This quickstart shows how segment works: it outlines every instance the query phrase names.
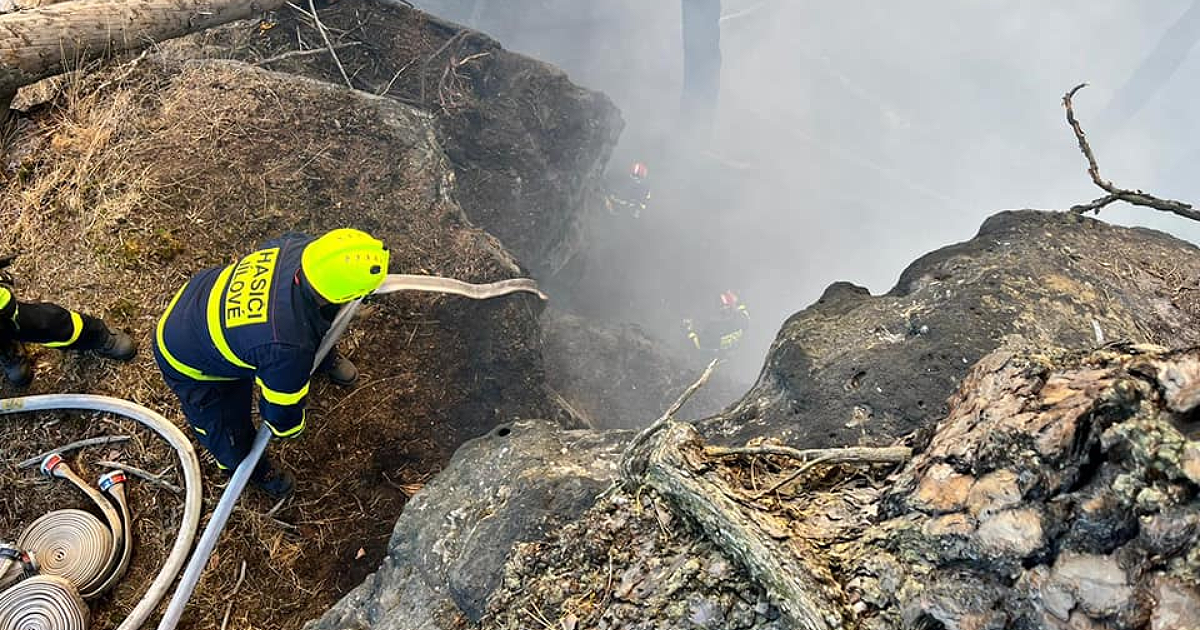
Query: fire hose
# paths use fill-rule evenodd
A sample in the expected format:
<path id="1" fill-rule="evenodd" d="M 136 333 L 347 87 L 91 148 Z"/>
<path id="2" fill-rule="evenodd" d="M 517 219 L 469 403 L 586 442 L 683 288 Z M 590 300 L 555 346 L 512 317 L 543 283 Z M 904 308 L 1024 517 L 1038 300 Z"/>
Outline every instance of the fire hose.
<path id="1" fill-rule="evenodd" d="M 72 583 L 60 577 L 47 575 L 39 575 L 25 580 L 0 594 L 0 628 L 7 630 L 87 630 L 90 612 Z"/>
<path id="2" fill-rule="evenodd" d="M 164 596 L 185 562 L 199 526 L 202 499 L 199 461 L 188 437 L 163 416 L 132 402 L 104 396 L 81 394 L 53 394 L 21 397 L 0 400 L 0 415 L 47 410 L 73 409 L 110 412 L 135 420 L 163 437 L 175 450 L 180 460 L 185 486 L 185 504 L 180 528 L 166 561 L 138 603 L 117 630 L 134 630 L 142 626 Z M 131 548 L 123 531 L 116 528 L 106 529 L 99 519 L 86 512 L 63 510 L 59 512 L 80 512 L 92 520 L 88 524 L 82 516 L 72 516 L 68 529 L 77 530 L 75 542 L 60 540 L 60 533 L 39 552 L 28 558 L 0 545 L 0 577 L 6 578 L 15 573 L 30 572 L 31 565 L 40 562 L 50 564 L 62 562 L 74 576 L 76 564 L 87 565 L 77 579 L 93 589 L 87 595 L 101 593 L 118 580 L 128 566 Z M 25 580 L 0 593 L 0 630 L 85 630 L 89 614 L 74 582 L 56 575 L 39 575 Z M 99 504 L 106 517 L 129 522 L 128 507 L 124 499 L 122 476 L 110 474 L 101 479 L 101 489 L 112 494 L 122 509 L 118 515 L 104 498 L 93 490 L 85 490 Z M 64 464 L 55 463 L 53 454 L 43 462 L 43 468 L 80 486 L 88 486 L 80 478 L 70 479 Z M 100 566 L 99 575 L 105 579 L 96 585 L 97 577 L 86 577 L 96 566 Z M 91 542 L 108 535 L 108 548 L 101 542 Z M 94 545 L 100 547 L 86 552 L 87 557 L 77 556 Z M 34 522 L 22 538 L 34 529 Z"/>
<path id="3" fill-rule="evenodd" d="M 84 510 L 57 510 L 36 520 L 24 532 L 16 548 L 0 545 L 0 587 L 23 576 L 27 578 L 0 593 L 0 630 L 86 630 L 90 612 L 83 600 L 103 593 L 125 574 L 132 549 L 127 532 L 130 516 L 120 473 L 111 473 L 101 479 L 101 490 L 114 496 L 121 513 L 68 467 L 57 454 L 43 461 L 43 473 L 68 480 L 86 493 L 100 509 L 109 526 Z M 185 482 L 185 508 L 180 529 L 164 566 L 118 630 L 135 630 L 145 623 L 182 567 L 199 526 L 201 495 L 199 462 L 188 438 L 163 416 L 132 402 L 103 396 L 80 394 L 56 394 L 0 399 L 0 415 L 43 410 L 76 409 L 113 412 L 138 421 L 163 437 L 179 454 Z M 213 514 L 158 629 L 174 629 L 232 509 L 271 438 L 269 429 L 260 426 L 250 453 L 237 468 Z M 410 290 L 452 294 L 482 300 L 518 292 L 531 292 L 546 300 L 533 280 L 519 279 L 479 285 L 446 278 L 392 274 L 375 293 L 382 294 Z M 361 302 L 356 300 L 342 307 L 317 351 L 314 371 L 348 326 Z M 30 577 L 40 561 L 42 574 Z"/>
<path id="4" fill-rule="evenodd" d="M 271 436 L 270 429 L 264 425 L 259 428 L 249 454 L 238 465 L 208 523 L 174 594 L 156 630 L 174 630 L 224 527 L 233 508 L 248 482 L 252 472 L 265 451 Z M 374 294 L 386 294 L 405 290 L 453 294 L 477 300 L 483 300 L 519 292 L 533 293 L 543 300 L 549 299 L 537 287 L 536 282 L 530 279 L 513 279 L 487 284 L 473 284 L 448 278 L 398 274 L 390 274 Z M 312 368 L 314 372 L 346 329 L 361 304 L 361 300 L 355 300 L 342 307 L 318 348 Z"/>

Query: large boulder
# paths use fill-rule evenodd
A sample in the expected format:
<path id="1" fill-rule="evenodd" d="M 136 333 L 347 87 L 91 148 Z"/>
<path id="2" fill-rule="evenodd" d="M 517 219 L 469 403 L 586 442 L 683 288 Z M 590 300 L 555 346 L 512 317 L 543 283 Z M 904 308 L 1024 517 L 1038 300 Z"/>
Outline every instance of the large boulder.
<path id="1" fill-rule="evenodd" d="M 670 423 L 649 441 L 645 485 L 614 495 L 538 545 L 527 545 L 509 562 L 509 577 L 493 597 L 486 630 L 518 630 L 539 619 L 551 626 L 629 630 L 641 628 L 835 628 L 972 630 L 1094 628 L 1134 630 L 1192 626 L 1200 599 L 1197 590 L 1200 457 L 1195 411 L 1200 401 L 1200 349 L 1169 352 L 1159 347 L 1118 344 L 1089 354 L 1029 348 L 1017 337 L 973 366 L 926 449 L 896 471 L 897 460 L 875 449 L 829 452 L 810 460 L 762 444 L 756 451 L 714 448 L 686 423 Z"/>
<path id="2" fill-rule="evenodd" d="M 831 285 L 816 303 L 787 320 L 778 334 L 755 386 L 731 409 L 702 423 L 702 431 L 718 440 L 737 444 L 755 436 L 772 435 L 791 443 L 818 446 L 890 442 L 945 416 L 947 399 L 973 364 L 999 346 L 1005 335 L 1019 334 L 1032 344 L 1087 349 L 1115 340 L 1133 340 L 1175 347 L 1200 344 L 1200 301 L 1197 297 L 1200 257 L 1195 246 L 1157 231 L 1119 227 L 1074 214 L 1028 211 L 1001 212 L 987 220 L 973 239 L 932 252 L 909 265 L 889 294 L 873 297 L 866 289 L 842 282 Z"/>
<path id="3" fill-rule="evenodd" d="M 306 625 L 305 630 L 443 630 L 478 621 L 484 613 L 487 600 L 500 583 L 506 561 L 517 543 L 541 540 L 585 511 L 615 478 L 617 461 L 629 435 L 624 432 L 567 431 L 544 421 L 525 421 L 495 428 L 489 435 L 463 444 L 442 473 L 412 498 L 397 523 L 382 566 L 322 617 Z"/>
<path id="4" fill-rule="evenodd" d="M 521 263 L 539 277 L 548 277 L 566 265 L 584 246 L 582 214 L 597 193 L 602 173 L 624 123 L 616 107 L 602 94 L 574 85 L 564 72 L 544 62 L 507 51 L 487 35 L 397 4 L 364 0 L 344 0 L 320 11 L 321 21 L 331 34 L 338 60 L 325 53 L 296 55 L 298 38 L 319 47 L 322 40 L 309 17 L 288 9 L 268 19 L 238 22 L 171 44 L 187 56 L 235 57 L 273 69 L 343 85 L 342 65 L 354 88 L 406 103 L 427 111 L 456 176 L 455 199 L 474 222 L 499 238 Z"/>

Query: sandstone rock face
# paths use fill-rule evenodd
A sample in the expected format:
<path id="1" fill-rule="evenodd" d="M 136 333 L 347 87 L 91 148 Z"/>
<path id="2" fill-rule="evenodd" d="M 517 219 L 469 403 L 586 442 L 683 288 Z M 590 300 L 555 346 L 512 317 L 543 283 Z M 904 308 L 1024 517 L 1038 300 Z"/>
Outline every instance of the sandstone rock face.
<path id="1" fill-rule="evenodd" d="M 625 432 L 565 431 L 544 421 L 527 421 L 499 426 L 488 435 L 462 445 L 444 471 L 410 501 L 396 525 L 383 566 L 323 616 L 305 626 L 307 630 L 394 630 L 455 628 L 481 618 L 486 600 L 502 579 L 505 563 L 517 543 L 540 540 L 586 510 L 614 478 L 617 460 L 629 434 Z"/>
<path id="2" fill-rule="evenodd" d="M 932 252 L 908 266 L 891 292 L 877 297 L 849 283 L 834 283 L 817 302 L 789 319 L 782 327 L 756 384 L 736 406 L 702 424 L 706 436 L 733 444 L 763 434 L 812 447 L 859 443 L 886 444 L 946 415 L 945 403 L 972 365 L 1001 344 L 1007 335 L 1020 335 L 1032 345 L 1089 349 L 1117 339 L 1179 347 L 1200 343 L 1200 305 L 1193 290 L 1200 278 L 1200 257 L 1195 246 L 1155 231 L 1119 227 L 1067 213 L 1015 211 L 999 213 L 986 221 L 974 239 Z"/>

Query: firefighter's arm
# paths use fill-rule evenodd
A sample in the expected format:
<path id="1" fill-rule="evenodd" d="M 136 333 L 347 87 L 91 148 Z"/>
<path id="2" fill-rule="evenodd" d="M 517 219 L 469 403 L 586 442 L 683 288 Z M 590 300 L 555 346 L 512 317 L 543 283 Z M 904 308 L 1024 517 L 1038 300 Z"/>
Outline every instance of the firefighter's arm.
<path id="1" fill-rule="evenodd" d="M 305 428 L 305 407 L 309 386 L 309 375 L 312 364 L 312 353 L 298 348 L 280 348 L 269 351 L 266 357 L 261 357 L 255 378 L 260 392 L 259 407 L 261 416 L 276 438 L 293 438 L 299 436 Z"/>

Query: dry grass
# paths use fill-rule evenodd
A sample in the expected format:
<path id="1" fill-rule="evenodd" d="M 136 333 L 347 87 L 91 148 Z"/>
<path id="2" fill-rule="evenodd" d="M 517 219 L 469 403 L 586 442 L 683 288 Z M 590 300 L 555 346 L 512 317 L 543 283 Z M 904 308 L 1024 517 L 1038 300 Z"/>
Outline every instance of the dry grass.
<path id="1" fill-rule="evenodd" d="M 32 114 L 10 146 L 7 176 L 0 195 L 6 225 L 0 248 L 25 250 L 14 268 L 22 299 L 47 299 L 100 316 L 134 334 L 143 351 L 129 366 L 47 349 L 37 350 L 38 377 L 29 393 L 84 392 L 111 394 L 144 404 L 184 426 L 174 398 L 162 382 L 147 350 L 154 322 L 174 290 L 196 270 L 222 262 L 285 230 L 317 231 L 351 223 L 376 232 L 392 246 L 395 268 L 429 271 L 478 281 L 498 279 L 508 272 L 491 251 L 493 244 L 468 225 L 456 206 L 440 192 L 448 166 L 420 142 L 389 134 L 360 103 L 293 86 L 278 77 L 220 64 L 165 65 L 148 58 L 138 68 L 116 67 L 61 86 L 52 101 Z M 316 616 L 379 564 L 396 515 L 412 492 L 442 465 L 460 442 L 492 428 L 487 417 L 478 425 L 452 425 L 462 408 L 489 385 L 474 372 L 462 329 L 527 315 L 471 310 L 440 296 L 393 297 L 368 309 L 342 349 L 364 369 L 362 384 L 350 393 L 316 380 L 311 397 L 311 426 L 304 440 L 271 446 L 272 457 L 300 474 L 297 497 L 270 516 L 268 499 L 250 492 L 236 510 L 185 617 L 183 627 L 218 627 L 228 607 L 231 627 L 295 628 Z M 156 437 L 119 419 L 42 414 L 0 421 L 0 476 L 7 502 L 0 509 L 0 538 L 15 538 L 21 527 L 49 509 L 82 504 L 69 490 L 3 465 L 80 437 L 133 431 L 138 439 L 118 449 L 91 449 L 76 457 L 80 468 L 97 459 L 116 459 L 155 472 L 172 469 L 172 452 Z M 176 532 L 182 507 L 175 495 L 136 480 L 130 483 L 137 543 L 130 573 L 114 592 L 93 605 L 95 627 L 117 626 L 157 571 Z M 204 462 L 206 506 L 216 504 L 220 478 L 210 460 Z M 497 329 L 495 343 L 524 343 L 521 330 Z M 245 581 L 229 600 L 245 561 Z M 4 383 L 0 397 L 18 394 Z"/>

